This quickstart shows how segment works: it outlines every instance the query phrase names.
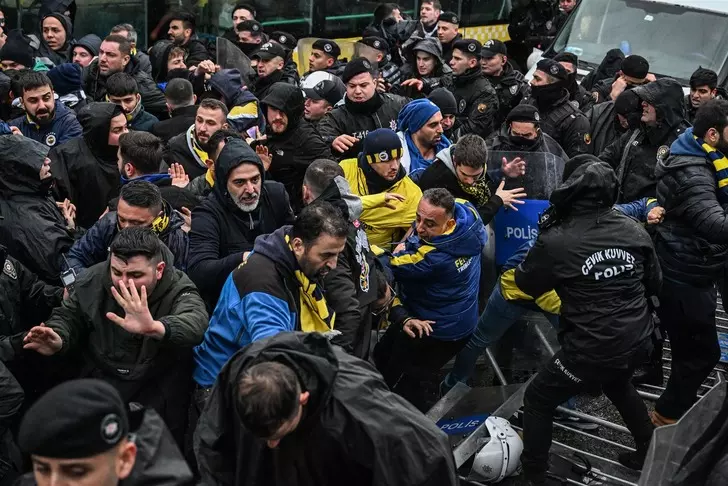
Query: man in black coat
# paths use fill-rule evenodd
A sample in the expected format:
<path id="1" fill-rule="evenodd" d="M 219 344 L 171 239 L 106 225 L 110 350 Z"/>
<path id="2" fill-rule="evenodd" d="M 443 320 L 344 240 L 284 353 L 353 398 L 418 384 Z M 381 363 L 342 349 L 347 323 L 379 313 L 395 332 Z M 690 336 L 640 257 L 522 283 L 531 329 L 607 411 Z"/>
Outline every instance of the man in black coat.
<path id="1" fill-rule="evenodd" d="M 155 115 L 165 116 L 166 108 L 163 94 L 149 74 L 143 70 L 137 58 L 131 54 L 131 45 L 125 37 L 118 35 L 109 35 L 101 44 L 98 58 L 90 63 L 83 71 L 83 82 L 84 90 L 89 99 L 93 101 L 106 101 L 106 79 L 117 72 L 124 72 L 133 76 L 137 82 L 143 105 L 147 111 Z"/>
<path id="2" fill-rule="evenodd" d="M 715 282 L 723 275 L 728 254 L 728 215 L 724 209 L 728 199 L 726 192 L 728 178 L 723 169 L 728 151 L 728 100 L 711 100 L 697 111 L 694 127 L 688 129 L 671 145 L 669 158 L 658 162 L 655 170 L 658 203 L 665 208 L 665 221 L 657 226 L 656 249 L 664 275 L 664 279 L 658 311 L 662 327 L 669 335 L 672 352 L 671 374 L 665 390 L 656 405 L 652 421 L 657 425 L 675 423 L 695 402 L 698 389 L 720 358 L 715 322 L 716 298 Z"/>
<path id="3" fill-rule="evenodd" d="M 496 128 L 501 125 L 510 111 L 527 98 L 530 92 L 530 88 L 522 73 L 514 69 L 508 58 L 507 46 L 499 40 L 491 39 L 485 43 L 481 52 L 480 64 L 484 76 L 489 81 L 497 93 L 499 105 L 498 113 L 495 123 Z"/>
<path id="4" fill-rule="evenodd" d="M 210 55 L 205 46 L 201 41 L 197 39 L 195 34 L 196 20 L 193 14 L 185 12 L 177 12 L 168 17 L 170 21 L 169 23 L 168 36 L 176 45 L 181 47 L 186 51 L 185 62 L 187 67 L 197 66 L 201 62 L 210 59 Z"/>
<path id="5" fill-rule="evenodd" d="M 458 31 L 460 20 L 456 13 L 452 12 L 442 12 L 438 21 L 438 29 L 437 36 L 442 46 L 443 56 L 444 61 L 449 64 L 452 57 L 453 46 L 456 41 L 462 39 L 462 35 Z"/>
<path id="6" fill-rule="evenodd" d="M 361 150 L 361 143 L 369 132 L 379 128 L 388 128 L 396 132 L 399 112 L 409 100 L 400 96 L 384 93 L 378 93 L 376 89 L 378 73 L 371 62 L 363 58 L 356 58 L 348 63 L 342 76 L 342 80 L 346 86 L 346 95 L 343 104 L 336 107 L 322 119 L 318 126 L 318 130 L 326 143 L 331 145 L 333 157 L 341 160 L 356 157 Z"/>
<path id="7" fill-rule="evenodd" d="M 244 261 L 245 254 L 251 251 L 256 237 L 271 232 L 284 225 L 293 223 L 293 215 L 285 188 L 282 184 L 265 180 L 266 173 L 261 158 L 243 141 L 236 138 L 226 141 L 215 163 L 215 182 L 212 192 L 203 203 L 194 210 L 191 227 L 188 272 L 203 296 L 209 309 L 214 309 L 225 281 L 230 273 Z"/>
<path id="8" fill-rule="evenodd" d="M 641 99 L 630 89 L 626 89 L 613 101 L 596 104 L 585 114 L 590 123 L 590 131 L 592 139 L 591 148 L 592 154 L 599 155 L 612 143 L 618 139 L 625 133 L 639 127 L 642 114 Z"/>
<path id="9" fill-rule="evenodd" d="M 670 146 L 690 125 L 684 118 L 683 92 L 679 83 L 671 78 L 662 78 L 651 83 L 633 89 L 632 91 L 642 102 L 642 115 L 639 127 L 623 134 L 599 155 L 600 159 L 610 164 L 616 171 L 619 182 L 619 190 L 618 203 L 629 202 L 645 197 L 655 197 L 657 180 L 655 173 L 657 159 L 665 159 L 669 153 Z"/>
<path id="10" fill-rule="evenodd" d="M 80 227 L 89 228 L 105 211 L 110 200 L 118 195 L 120 186 L 119 168 L 117 162 L 117 154 L 120 134 L 128 132 L 126 116 L 120 106 L 110 103 L 91 103 L 79 112 L 78 118 L 83 128 L 83 137 L 74 139 L 52 149 L 49 154 L 51 162 L 51 171 L 55 180 L 54 191 L 58 200 L 69 199 L 76 207 L 76 222 Z"/>
<path id="11" fill-rule="evenodd" d="M 188 80 L 180 78 L 174 78 L 167 84 L 164 95 L 170 118 L 166 120 L 159 121 L 152 127 L 151 132 L 165 142 L 169 141 L 174 136 L 184 133 L 190 126 L 194 124 L 197 110 L 196 102 L 197 98 L 194 93 L 192 84 Z"/>
<path id="12" fill-rule="evenodd" d="M 552 138 L 541 130 L 541 117 L 537 109 L 533 105 L 522 104 L 512 109 L 508 114 L 502 127 L 487 139 L 488 150 L 502 152 L 527 152 L 545 154 L 550 154 L 565 161 L 568 157 L 560 145 Z"/>
<path id="13" fill-rule="evenodd" d="M 297 80 L 287 75 L 285 71 L 286 61 L 288 54 L 284 47 L 280 43 L 270 41 L 263 44 L 251 57 L 252 60 L 258 59 L 256 68 L 257 76 L 253 84 L 249 89 L 259 100 L 264 99 L 274 83 L 283 82 L 293 85 L 298 85 Z"/>
<path id="14" fill-rule="evenodd" d="M 4 155 L 0 168 L 0 243 L 6 247 L 9 253 L 22 262 L 28 269 L 46 282 L 60 284 L 61 256 L 74 244 L 74 233 L 55 202 L 50 196 L 50 191 L 53 180 L 47 157 L 49 148 L 42 143 L 17 135 L 1 135 L 0 140 L 0 152 Z"/>
<path id="15" fill-rule="evenodd" d="M 267 139 L 263 142 L 267 148 L 269 155 L 261 157 L 271 179 L 281 183 L 285 186 L 294 213 L 298 213 L 302 207 L 302 185 L 307 167 L 316 159 L 331 157 L 330 149 L 312 125 L 303 118 L 304 108 L 304 98 L 300 88 L 279 81 L 272 86 L 267 97 L 261 101 L 261 107 L 266 119 L 266 131 Z"/>
<path id="16" fill-rule="evenodd" d="M 458 115 L 454 130 L 459 130 L 461 134 L 474 133 L 486 139 L 497 128 L 496 121 L 499 108 L 499 103 L 497 93 L 491 84 L 483 75 L 480 64 L 480 59 L 482 48 L 481 43 L 474 39 L 461 39 L 454 44 L 453 53 L 450 65 L 453 71 L 453 93 L 458 103 Z"/>
<path id="17" fill-rule="evenodd" d="M 361 486 L 375 484 L 386 486 L 409 484 L 423 486 L 455 486 L 458 481 L 450 447 L 444 433 L 403 399 L 390 391 L 378 373 L 371 366 L 333 346 L 321 334 L 285 332 L 249 345 L 233 356 L 222 369 L 196 430 L 194 446 L 203 484 L 249 484 L 262 481 L 272 486 L 339 485 Z"/>

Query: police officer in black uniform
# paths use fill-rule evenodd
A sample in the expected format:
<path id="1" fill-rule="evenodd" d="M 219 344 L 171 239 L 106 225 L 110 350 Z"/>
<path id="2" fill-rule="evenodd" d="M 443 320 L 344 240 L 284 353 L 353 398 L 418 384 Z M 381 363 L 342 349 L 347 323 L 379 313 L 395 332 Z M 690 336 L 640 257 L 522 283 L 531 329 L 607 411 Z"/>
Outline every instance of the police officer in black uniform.
<path id="1" fill-rule="evenodd" d="M 530 88 L 522 73 L 516 70 L 510 62 L 506 45 L 499 40 L 491 39 L 483 45 L 480 62 L 483 74 L 494 88 L 498 96 L 499 106 L 498 116 L 496 120 L 496 126 L 500 126 L 510 111 L 530 95 Z"/>
<path id="2" fill-rule="evenodd" d="M 568 89 L 569 75 L 566 69 L 559 63 L 551 59 L 542 59 L 538 64 L 531 83 L 531 97 L 524 101 L 537 107 L 541 117 L 541 129 L 559 143 L 569 157 L 589 152 L 591 137 L 589 133 L 589 121 L 578 108 L 578 103 L 569 101 L 570 95 Z"/>
<path id="3" fill-rule="evenodd" d="M 522 462 L 526 477 L 532 485 L 545 484 L 552 433 L 552 417 L 557 406 L 581 392 L 602 390 L 615 406 L 635 439 L 637 451 L 619 455 L 619 461 L 629 468 L 640 469 L 651 438 L 653 427 L 644 404 L 630 381 L 634 368 L 649 351 L 653 326 L 651 305 L 661 286 L 661 272 L 650 237 L 640 224 L 612 208 L 617 194 L 617 177 L 612 169 L 592 155 L 581 155 L 566 163 L 563 182 L 550 196 L 551 206 L 542 220 L 539 238 L 515 273 L 515 284 L 519 290 L 535 299 L 554 288 L 561 300 L 560 335 L 561 348 L 538 374 L 526 391 L 524 399 L 524 446 Z"/>
<path id="4" fill-rule="evenodd" d="M 454 43 L 452 58 L 449 64 L 453 71 L 453 93 L 458 103 L 458 113 L 455 130 L 459 130 L 461 135 L 473 133 L 486 138 L 497 128 L 496 122 L 499 106 L 496 91 L 488 80 L 483 77 L 479 62 L 483 46 L 476 39 L 462 39 Z"/>

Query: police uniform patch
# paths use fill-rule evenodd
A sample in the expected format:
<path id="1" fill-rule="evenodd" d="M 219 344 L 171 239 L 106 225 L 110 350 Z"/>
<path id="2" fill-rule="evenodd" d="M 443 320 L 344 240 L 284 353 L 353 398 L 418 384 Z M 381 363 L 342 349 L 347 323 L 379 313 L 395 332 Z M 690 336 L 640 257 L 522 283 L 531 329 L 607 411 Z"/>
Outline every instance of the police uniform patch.
<path id="1" fill-rule="evenodd" d="M 553 26 L 553 22 L 550 20 L 548 21 L 547 21 L 545 25 L 547 30 L 551 30 L 552 26 Z"/>
<path id="2" fill-rule="evenodd" d="M 362 65 L 367 69 L 369 70 L 371 69 L 371 65 L 369 61 L 365 59 L 365 60 L 362 61 Z"/>
<path id="3" fill-rule="evenodd" d="M 667 156 L 668 156 L 670 151 L 668 146 L 664 145 L 658 148 L 657 153 L 657 159 L 660 160 L 665 160 Z"/>
<path id="4" fill-rule="evenodd" d="M 255 24 L 252 26 L 252 30 L 255 32 L 259 31 L 260 29 L 259 25 Z"/>
<path id="5" fill-rule="evenodd" d="M 47 146 L 52 147 L 56 144 L 57 140 L 55 133 L 54 134 L 53 132 L 46 135 L 45 142 Z"/>
<path id="6" fill-rule="evenodd" d="M 483 103 L 482 103 L 477 106 L 477 108 L 478 112 L 483 113 L 486 111 L 487 107 L 487 105 Z"/>
<path id="7" fill-rule="evenodd" d="M 458 106 L 459 112 L 459 113 L 463 113 L 465 111 L 466 105 L 466 101 L 463 99 L 461 99 Z"/>
<path id="8" fill-rule="evenodd" d="M 517 93 L 518 89 L 518 85 L 512 85 L 509 89 L 511 95 L 515 95 Z"/>
<path id="9" fill-rule="evenodd" d="M 267 51 L 268 50 L 272 47 L 272 44 L 270 42 L 266 42 L 268 43 L 263 44 L 260 49 L 263 50 Z"/>
<path id="10" fill-rule="evenodd" d="M 550 73 L 553 75 L 557 75 L 559 72 L 558 66 L 555 64 L 550 67 Z"/>
<path id="11" fill-rule="evenodd" d="M 381 47 L 381 43 L 378 41 L 374 41 L 374 47 L 375 49 L 379 49 Z"/>
<path id="12" fill-rule="evenodd" d="M 17 274 L 16 270 L 14 266 L 10 261 L 6 259 L 3 268 L 3 273 L 10 277 L 12 279 L 17 280 Z"/>
<path id="13" fill-rule="evenodd" d="M 116 444 L 119 440 L 121 438 L 122 430 L 119 417 L 115 414 L 108 414 L 103 419 L 101 425 L 101 436 L 104 441 L 109 444 Z"/>
<path id="14" fill-rule="evenodd" d="M 285 44 L 286 40 L 286 37 L 285 36 L 281 36 L 279 37 L 279 41 L 281 44 Z"/>
<path id="15" fill-rule="evenodd" d="M 494 44 L 494 40 L 490 39 L 492 40 L 488 40 L 484 45 L 484 47 L 489 48 L 493 46 Z"/>
<path id="16" fill-rule="evenodd" d="M 387 152 L 385 151 L 383 151 L 378 154 L 379 161 L 382 162 L 386 162 L 389 160 L 389 156 Z"/>
<path id="17" fill-rule="evenodd" d="M 468 51 L 471 52 L 475 52 L 476 48 L 476 45 L 474 43 L 470 43 L 468 46 Z"/>
<path id="18" fill-rule="evenodd" d="M 324 86 L 324 81 L 320 81 L 319 83 L 315 85 L 314 90 L 318 92 L 319 91 L 323 90 Z"/>
<path id="19" fill-rule="evenodd" d="M 591 143 L 592 139 L 591 140 L 591 135 L 588 133 L 587 132 L 584 136 L 584 141 L 588 146 Z"/>
<path id="20" fill-rule="evenodd" d="M 540 122 L 540 116 L 538 112 L 535 112 L 534 115 L 534 119 L 536 122 Z"/>
<path id="21" fill-rule="evenodd" d="M 324 51 L 328 53 L 330 53 L 332 50 L 332 45 L 327 43 L 325 44 L 324 45 Z"/>

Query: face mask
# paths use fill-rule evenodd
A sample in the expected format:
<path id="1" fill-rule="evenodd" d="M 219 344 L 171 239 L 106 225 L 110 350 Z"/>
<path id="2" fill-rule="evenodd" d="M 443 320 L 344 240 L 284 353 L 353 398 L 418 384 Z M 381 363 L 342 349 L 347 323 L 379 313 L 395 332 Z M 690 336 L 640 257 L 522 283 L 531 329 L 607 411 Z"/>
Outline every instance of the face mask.
<path id="1" fill-rule="evenodd" d="M 242 50 L 242 52 L 249 56 L 254 52 L 260 47 L 260 44 L 252 43 L 237 42 L 237 46 Z"/>
<path id="2" fill-rule="evenodd" d="M 556 83 L 554 84 L 531 87 L 532 93 L 537 102 L 539 109 L 548 109 L 554 106 L 554 104 L 562 98 L 564 94 L 562 83 Z"/>
<path id="3" fill-rule="evenodd" d="M 509 139 L 510 143 L 515 146 L 521 148 L 529 148 L 537 144 L 539 140 L 539 136 L 535 139 L 531 139 L 515 135 L 509 135 L 508 139 Z"/>

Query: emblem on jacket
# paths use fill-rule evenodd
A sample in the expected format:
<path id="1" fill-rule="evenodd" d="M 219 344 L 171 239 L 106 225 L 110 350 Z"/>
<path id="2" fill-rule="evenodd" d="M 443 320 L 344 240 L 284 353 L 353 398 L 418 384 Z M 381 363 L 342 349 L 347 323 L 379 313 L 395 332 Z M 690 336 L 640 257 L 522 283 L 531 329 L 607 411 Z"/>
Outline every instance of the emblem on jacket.
<path id="1" fill-rule="evenodd" d="M 355 247 L 356 259 L 361 268 L 359 278 L 359 284 L 362 292 L 368 292 L 370 288 L 370 270 L 369 265 L 366 259 L 365 251 L 369 251 L 369 243 L 363 228 L 359 228 L 356 235 L 356 245 Z"/>
<path id="2" fill-rule="evenodd" d="M 390 121 L 390 128 L 391 130 L 396 132 L 397 130 L 397 120 L 393 120 L 395 119 L 391 120 Z"/>
<path id="3" fill-rule="evenodd" d="M 658 148 L 657 153 L 657 160 L 659 161 L 663 161 L 666 159 L 670 152 L 669 148 L 667 145 L 663 145 Z"/>
<path id="4" fill-rule="evenodd" d="M 512 85 L 509 89 L 511 95 L 515 95 L 517 93 L 518 89 L 518 85 Z"/>
<path id="5" fill-rule="evenodd" d="M 45 140 L 46 145 L 50 147 L 52 147 L 56 144 L 57 140 L 56 134 L 52 132 L 48 134 L 47 133 Z"/>
<path id="6" fill-rule="evenodd" d="M 16 270 L 14 266 L 10 261 L 6 259 L 4 265 L 3 269 L 3 273 L 10 277 L 12 279 L 17 280 L 17 274 Z"/>
<path id="7" fill-rule="evenodd" d="M 487 108 L 487 104 L 482 103 L 477 106 L 477 109 L 479 113 L 483 113 L 485 112 Z"/>
<path id="8" fill-rule="evenodd" d="M 463 113 L 465 111 L 466 105 L 466 101 L 465 99 L 461 99 L 459 103 L 458 108 L 459 113 Z"/>

